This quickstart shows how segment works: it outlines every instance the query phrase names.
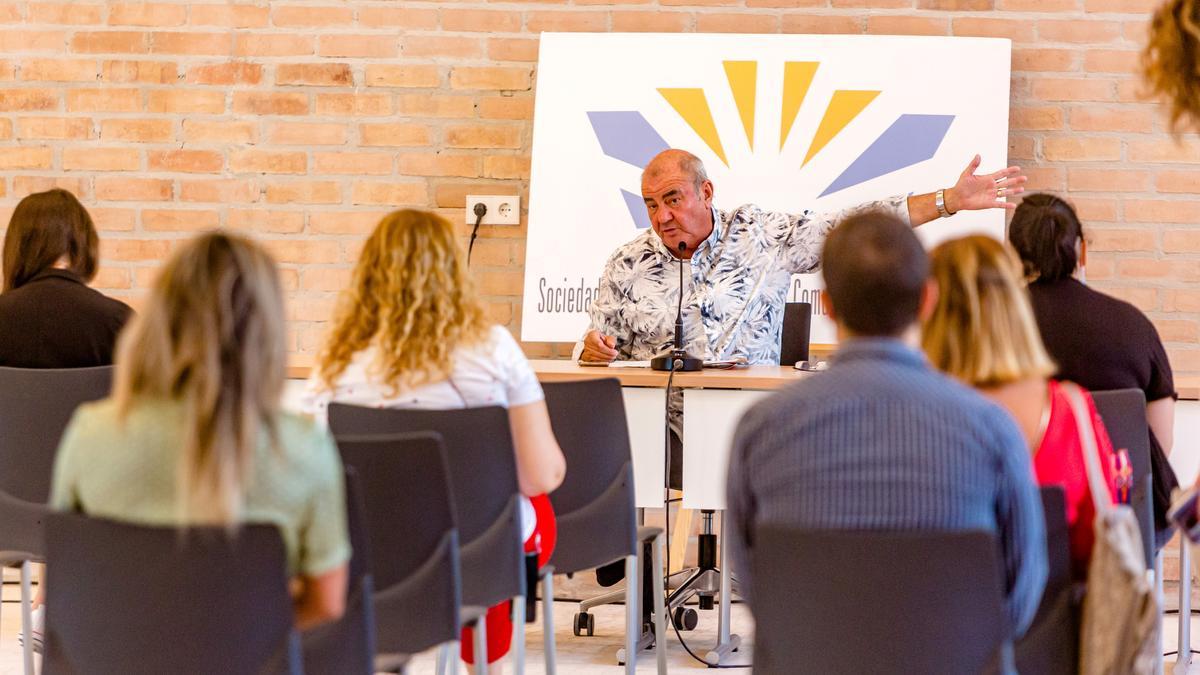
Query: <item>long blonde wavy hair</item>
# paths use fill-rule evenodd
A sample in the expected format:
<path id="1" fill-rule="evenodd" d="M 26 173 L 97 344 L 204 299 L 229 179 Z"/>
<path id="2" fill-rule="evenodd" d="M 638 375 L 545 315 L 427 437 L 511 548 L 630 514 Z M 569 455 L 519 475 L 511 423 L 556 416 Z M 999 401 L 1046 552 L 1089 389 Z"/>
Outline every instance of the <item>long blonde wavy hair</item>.
<path id="1" fill-rule="evenodd" d="M 435 214 L 417 210 L 399 210 L 383 218 L 368 239 L 355 268 L 350 288 L 343 294 L 319 362 L 319 373 L 324 385 L 331 388 L 356 353 L 375 343 L 379 350 L 382 381 L 398 390 L 444 379 L 451 373 L 453 350 L 485 341 L 489 326 L 482 305 L 477 299 L 450 222 Z"/>
<path id="2" fill-rule="evenodd" d="M 998 386 L 1033 377 L 1050 377 L 1056 368 L 1044 348 L 1022 278 L 1021 262 L 1010 247 L 988 236 L 974 235 L 940 244 L 931 254 L 931 273 L 937 284 L 939 295 L 934 310 L 923 326 L 923 347 L 933 366 L 971 386 L 983 388 Z"/>
<path id="3" fill-rule="evenodd" d="M 1169 107 L 1172 130 L 1178 133 L 1188 130 L 1200 130 L 1200 0 L 1167 0 L 1156 10 L 1150 26 L 1149 39 L 1142 56 L 1142 70 L 1150 93 L 1164 97 Z"/>
<path id="4" fill-rule="evenodd" d="M 173 255 L 156 279 L 143 311 L 123 334 L 117 351 L 114 396 L 120 418 L 124 418 L 143 399 L 175 400 L 183 403 L 185 440 L 178 472 L 183 522 L 232 525 L 239 521 L 245 488 L 252 479 L 253 459 L 264 430 L 273 444 L 278 440 L 278 420 L 285 373 L 285 339 L 281 290 L 274 262 L 261 247 L 242 237 L 215 231 L 188 242 Z"/>

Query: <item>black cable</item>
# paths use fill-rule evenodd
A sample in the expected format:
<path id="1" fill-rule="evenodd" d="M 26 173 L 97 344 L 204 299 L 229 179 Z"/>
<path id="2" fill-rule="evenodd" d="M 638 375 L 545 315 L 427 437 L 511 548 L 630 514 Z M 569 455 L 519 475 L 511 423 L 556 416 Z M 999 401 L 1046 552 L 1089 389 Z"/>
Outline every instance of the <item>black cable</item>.
<path id="1" fill-rule="evenodd" d="M 470 237 L 468 249 L 467 264 L 469 266 L 474 245 L 482 219 L 488 210 L 486 204 L 480 202 L 475 204 L 473 211 L 477 217 Z"/>
<path id="2" fill-rule="evenodd" d="M 666 388 L 665 417 L 665 435 L 666 449 L 664 463 L 664 478 L 668 486 L 664 493 L 664 537 L 666 541 L 666 571 L 664 575 L 665 588 L 659 589 L 664 595 L 664 611 L 666 620 L 674 630 L 677 639 L 688 655 L 698 662 L 709 668 L 753 668 L 752 663 L 742 664 L 711 664 L 693 652 L 683 637 L 666 601 L 669 596 L 669 581 L 671 568 L 670 559 L 670 524 L 669 503 L 674 500 L 670 499 L 671 438 L 671 394 L 675 370 L 674 363 L 669 372 Z M 655 636 L 659 639 L 665 640 L 665 636 Z M 666 648 L 663 643 L 660 648 Z"/>
<path id="3" fill-rule="evenodd" d="M 672 448 L 671 443 L 671 408 L 670 404 L 673 379 L 675 371 L 673 364 L 668 376 L 665 391 L 665 425 L 664 479 L 666 486 L 664 493 L 664 534 L 666 554 L 666 572 L 664 576 L 664 582 L 669 589 L 671 545 L 670 534 L 670 517 L 669 510 L 671 501 L 670 494 L 670 475 Z M 667 597 L 666 589 L 664 589 L 664 598 Z"/>

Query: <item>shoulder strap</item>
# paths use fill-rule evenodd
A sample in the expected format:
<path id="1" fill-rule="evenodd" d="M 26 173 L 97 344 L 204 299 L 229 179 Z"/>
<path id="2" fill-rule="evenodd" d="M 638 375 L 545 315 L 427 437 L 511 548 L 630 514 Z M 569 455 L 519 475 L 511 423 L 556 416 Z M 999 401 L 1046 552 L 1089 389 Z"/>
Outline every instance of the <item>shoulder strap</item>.
<path id="1" fill-rule="evenodd" d="M 1089 414 L 1080 389 L 1075 383 L 1063 382 L 1060 387 L 1068 401 L 1073 412 L 1082 448 L 1092 500 L 1097 514 L 1110 510 L 1112 505 L 1099 496 L 1107 495 L 1108 491 L 1101 466 L 1098 447 L 1094 431 L 1092 418 Z"/>

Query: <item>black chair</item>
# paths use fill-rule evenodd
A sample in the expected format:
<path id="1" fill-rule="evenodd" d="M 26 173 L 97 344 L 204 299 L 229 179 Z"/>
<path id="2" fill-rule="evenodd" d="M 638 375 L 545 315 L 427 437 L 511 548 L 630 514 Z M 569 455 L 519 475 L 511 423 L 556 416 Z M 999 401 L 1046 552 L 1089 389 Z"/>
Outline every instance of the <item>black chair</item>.
<path id="1" fill-rule="evenodd" d="M 111 389 L 112 366 L 72 369 L 29 369 L 0 367 L 0 491 L 25 502 L 43 504 L 48 500 L 56 451 L 63 432 L 79 404 L 106 397 Z M 29 551 L 14 543 L 19 540 L 41 541 L 42 532 L 23 532 L 16 527 L 20 521 L 41 527 L 37 522 L 17 519 L 7 525 L 0 541 L 0 549 L 10 552 L 0 565 L 21 564 L 23 633 L 30 636 L 31 568 L 29 563 L 42 560 L 40 551 Z M 24 657 L 26 675 L 33 675 L 32 640 L 25 640 Z M 19 549 L 36 555 L 21 558 L 11 555 Z"/>
<path id="2" fill-rule="evenodd" d="M 513 599 L 515 617 L 524 617 L 525 574 L 520 522 L 520 501 L 512 437 L 506 408 L 494 407 L 440 410 L 376 409 L 331 403 L 328 413 L 329 425 L 340 444 L 341 437 L 433 431 L 443 438 L 452 494 L 470 496 L 454 501 L 460 549 L 462 621 L 483 627 L 486 608 Z M 523 667 L 524 622 L 518 619 L 514 624 L 514 660 L 519 673 Z M 486 648 L 483 628 L 475 631 L 474 653 L 483 654 Z"/>
<path id="3" fill-rule="evenodd" d="M 27 636 L 32 622 L 30 560 L 45 560 L 44 522 L 50 511 L 43 505 L 22 501 L 0 491 L 0 566 L 21 565 L 21 605 L 22 625 Z M 26 640 L 23 652 L 24 672 L 30 675 L 34 672 L 34 665 L 32 640 Z"/>
<path id="4" fill-rule="evenodd" d="M 1153 476 L 1151 468 L 1149 430 L 1146 414 L 1146 402 L 1144 394 L 1140 389 L 1130 389 L 1090 392 L 1094 402 L 1111 440 L 1114 450 L 1126 449 L 1133 477 L 1133 485 L 1130 494 L 1130 505 L 1136 514 L 1141 532 L 1146 563 L 1149 569 L 1155 569 L 1155 532 L 1153 510 Z"/>
<path id="5" fill-rule="evenodd" d="M 46 531 L 48 564 L 52 566 L 54 582 L 48 587 L 44 674 L 214 673 L 230 674 L 303 673 L 300 645 L 294 626 L 293 604 L 288 592 L 284 544 L 276 526 L 261 525 L 242 526 L 234 535 L 224 528 L 175 529 L 132 525 L 58 512 L 49 517 Z"/>
<path id="6" fill-rule="evenodd" d="M 781 336 L 780 365 L 791 366 L 800 361 L 809 360 L 810 328 L 812 308 L 811 303 L 803 302 L 790 302 L 785 304 Z"/>
<path id="7" fill-rule="evenodd" d="M 807 531 L 768 525 L 755 530 L 751 567 L 751 606 L 756 624 L 755 673 L 774 674 L 806 672 L 836 675 L 856 673 L 992 673 L 1002 663 L 1012 663 L 996 539 L 988 532 L 958 532 L 954 533 Z"/>
<path id="8" fill-rule="evenodd" d="M 44 503 L 48 500 L 55 455 L 62 433 L 79 404 L 107 397 L 111 389 L 112 367 L 102 367 L 74 369 L 21 369 L 0 367 L 0 491 L 29 502 Z"/>
<path id="9" fill-rule="evenodd" d="M 346 607 L 343 615 L 339 620 L 318 626 L 302 634 L 304 670 L 307 675 L 370 675 L 375 672 L 375 622 L 372 597 L 374 585 L 369 565 L 370 555 L 364 501 L 359 478 L 348 465 L 345 470 L 345 489 L 348 532 L 352 551 L 348 574 Z"/>
<path id="10" fill-rule="evenodd" d="M 1060 486 L 1041 487 L 1041 494 L 1046 524 L 1048 576 L 1041 602 L 1032 624 L 1014 646 L 1017 671 L 1023 675 L 1073 675 L 1078 672 L 1079 607 L 1076 601 L 1077 589 L 1072 577 L 1069 533 L 1066 518 L 1065 494 Z"/>
<path id="11" fill-rule="evenodd" d="M 666 636 L 661 554 L 665 545 L 661 528 L 638 527 L 630 443 L 621 388 L 617 378 L 542 384 L 555 436 L 564 453 L 568 469 L 563 484 L 549 496 L 557 516 L 558 542 L 547 568 L 555 574 L 576 573 L 625 558 L 627 579 L 638 579 L 631 571 L 640 570 L 642 545 L 651 544 L 652 592 L 656 624 L 655 635 Z M 627 583 L 625 597 L 627 618 L 624 662 L 629 673 L 635 669 L 641 626 L 641 597 L 635 583 Z M 555 654 L 552 614 L 553 596 L 551 574 L 544 575 L 542 596 L 545 608 L 546 654 Z M 574 618 L 577 635 L 587 622 L 590 634 L 592 616 L 583 611 Z M 665 644 L 657 645 L 658 673 L 666 673 Z"/>
<path id="12" fill-rule="evenodd" d="M 439 674 L 456 655 L 459 630 L 460 579 L 459 548 L 449 474 L 440 437 L 430 433 L 369 436 L 340 436 L 337 443 L 345 465 L 358 479 L 365 512 L 364 559 L 376 584 L 375 601 L 376 671 L 390 670 L 407 661 L 409 656 L 439 644 L 444 646 L 439 659 Z"/>

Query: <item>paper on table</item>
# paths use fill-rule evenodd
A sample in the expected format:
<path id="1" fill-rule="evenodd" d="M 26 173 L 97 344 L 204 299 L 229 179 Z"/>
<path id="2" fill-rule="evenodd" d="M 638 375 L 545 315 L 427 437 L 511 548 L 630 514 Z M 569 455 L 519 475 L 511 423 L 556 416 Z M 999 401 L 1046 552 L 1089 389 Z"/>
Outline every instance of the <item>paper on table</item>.
<path id="1" fill-rule="evenodd" d="M 650 368 L 650 360 L 640 361 L 615 361 L 610 363 L 604 362 L 591 362 L 580 360 L 576 363 L 581 366 L 598 367 L 617 367 L 640 368 Z"/>

